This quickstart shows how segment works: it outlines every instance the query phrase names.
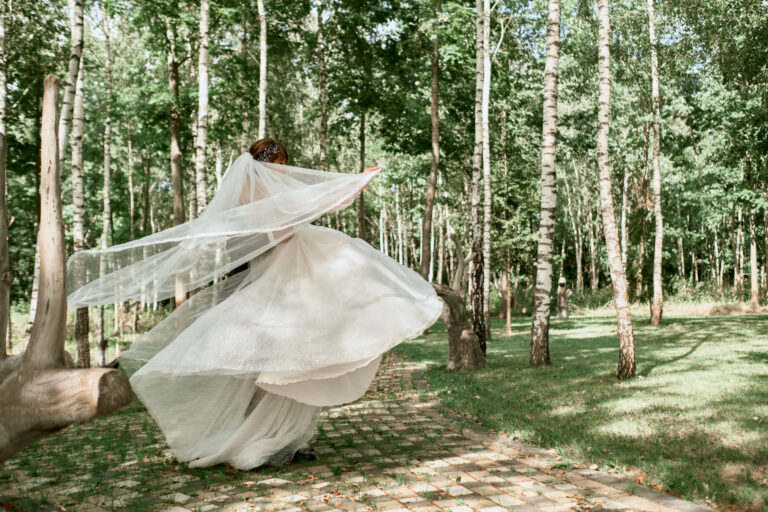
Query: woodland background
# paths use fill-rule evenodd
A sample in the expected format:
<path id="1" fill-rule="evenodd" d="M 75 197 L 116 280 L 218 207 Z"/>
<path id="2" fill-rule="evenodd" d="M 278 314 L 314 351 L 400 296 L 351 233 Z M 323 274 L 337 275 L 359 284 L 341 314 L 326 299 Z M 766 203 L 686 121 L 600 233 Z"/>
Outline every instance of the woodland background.
<path id="1" fill-rule="evenodd" d="M 34 309 L 36 239 L 38 222 L 42 80 L 47 72 L 62 76 L 63 103 L 74 51 L 78 9 L 82 9 L 82 62 L 77 87 L 70 83 L 72 130 L 61 145 L 66 251 L 117 244 L 167 228 L 199 214 L 230 162 L 259 136 L 273 136 L 287 146 L 293 165 L 349 172 L 380 163 L 385 169 L 354 208 L 323 218 L 320 222 L 363 238 L 436 283 L 450 283 L 460 265 L 456 241 L 465 256 L 485 242 L 482 261 L 475 257 L 459 289 L 477 289 L 485 281 L 484 316 L 501 311 L 508 295 L 512 313 L 530 313 L 541 206 L 542 83 L 548 6 L 542 1 L 496 1 L 479 17 L 482 2 L 418 2 L 234 0 L 212 2 L 42 1 L 2 0 L 5 40 L 2 63 L 6 74 L 4 97 L 12 305 L 17 312 Z M 768 5 L 754 0 L 666 0 L 655 4 L 656 43 L 649 40 L 649 3 L 623 0 L 610 2 L 611 93 L 610 122 L 611 186 L 631 301 L 649 302 L 654 271 L 663 276 L 664 294 L 683 298 L 764 302 L 768 279 L 768 193 L 765 182 L 768 126 Z M 563 0 L 561 10 L 556 177 L 557 198 L 552 248 L 555 281 L 564 276 L 578 305 L 599 305 L 611 302 L 608 257 L 603 235 L 596 153 L 598 94 L 598 11 L 592 2 Z M 651 48 L 658 52 L 660 197 L 653 190 L 653 114 Z M 483 17 L 489 25 L 487 95 L 477 91 Z M 654 265 L 655 205 L 664 213 L 661 264 Z M 487 130 L 476 132 L 476 113 L 484 99 L 488 106 Z M 433 154 L 433 120 L 439 117 L 439 164 Z M 434 77 L 440 86 L 436 112 L 430 111 Z M 484 163 L 478 160 L 478 143 L 489 151 Z"/>

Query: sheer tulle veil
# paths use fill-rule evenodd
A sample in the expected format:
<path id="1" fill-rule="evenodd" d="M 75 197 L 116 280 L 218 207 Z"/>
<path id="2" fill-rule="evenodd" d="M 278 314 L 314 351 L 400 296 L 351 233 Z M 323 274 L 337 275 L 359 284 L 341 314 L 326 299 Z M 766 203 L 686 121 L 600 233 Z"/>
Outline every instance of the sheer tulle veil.
<path id="1" fill-rule="evenodd" d="M 379 171 L 360 174 L 334 173 L 256 161 L 249 153 L 243 153 L 228 169 L 214 198 L 199 218 L 137 240 L 100 250 L 96 249 L 77 252 L 69 258 L 67 266 L 68 308 L 115 303 L 127 300 L 161 300 L 172 296 L 179 285 L 188 291 L 207 284 L 217 277 L 265 252 L 282 241 L 272 233 L 310 222 L 354 197 Z"/>

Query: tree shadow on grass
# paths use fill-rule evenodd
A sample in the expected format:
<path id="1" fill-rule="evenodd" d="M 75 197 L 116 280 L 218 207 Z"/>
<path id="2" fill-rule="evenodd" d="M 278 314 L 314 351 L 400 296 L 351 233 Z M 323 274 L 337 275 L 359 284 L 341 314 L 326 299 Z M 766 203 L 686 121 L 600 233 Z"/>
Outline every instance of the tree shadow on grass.
<path id="1" fill-rule="evenodd" d="M 610 467 L 638 467 L 671 491 L 681 496 L 749 506 L 768 501 L 768 489 L 759 468 L 766 466 L 768 413 L 760 408 L 768 403 L 764 353 L 768 352 L 768 325 L 758 316 L 726 318 L 667 318 L 662 328 L 635 323 L 638 377 L 618 384 L 614 379 L 618 354 L 615 319 L 607 318 L 576 318 L 552 321 L 550 344 L 553 366 L 547 370 L 528 368 L 528 336 L 498 337 L 489 346 L 489 367 L 469 374 L 456 374 L 435 366 L 427 374 L 432 387 L 447 407 L 480 419 L 485 426 L 549 448 L 556 447 L 569 457 Z M 410 344 L 403 351 L 418 361 L 420 347 Z M 439 342 L 425 339 L 426 344 Z"/>

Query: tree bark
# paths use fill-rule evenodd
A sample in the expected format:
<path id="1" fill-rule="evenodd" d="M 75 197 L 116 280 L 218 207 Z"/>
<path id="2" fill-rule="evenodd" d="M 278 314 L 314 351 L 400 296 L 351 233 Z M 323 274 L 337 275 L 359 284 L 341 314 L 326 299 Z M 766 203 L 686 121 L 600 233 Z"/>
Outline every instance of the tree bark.
<path id="1" fill-rule="evenodd" d="M 258 138 L 261 139 L 266 136 L 267 108 L 267 24 L 264 0 L 257 0 L 260 33 L 260 62 L 259 85 L 259 115 Z"/>
<path id="2" fill-rule="evenodd" d="M 67 355 L 64 349 L 66 326 L 66 304 L 64 236 L 62 217 L 59 148 L 57 135 L 59 79 L 52 75 L 45 77 L 43 108 L 42 139 L 41 213 L 40 240 L 41 252 L 40 291 L 41 313 L 35 319 L 28 348 L 22 356 L 14 356 L 0 361 L 0 408 L 4 413 L 0 418 L 0 430 L 4 434 L 0 442 L 0 462 L 4 461 L 34 441 L 58 431 L 72 423 L 85 421 L 93 417 L 115 411 L 131 401 L 132 393 L 126 376 L 121 371 L 104 369 L 82 370 L 66 370 Z M 7 251 L 7 245 L 0 252 Z"/>
<path id="3" fill-rule="evenodd" d="M 653 113 L 653 189 L 654 213 L 656 228 L 655 234 L 653 280 L 653 295 L 650 321 L 652 325 L 659 325 L 662 319 L 663 307 L 663 292 L 662 269 L 663 247 L 663 224 L 661 200 L 661 182 L 659 157 L 660 151 L 660 135 L 659 120 L 660 116 L 659 93 L 659 81 L 653 0 L 648 0 L 649 28 L 651 60 L 652 95 Z"/>
<path id="4" fill-rule="evenodd" d="M 566 281 L 565 277 L 561 276 L 558 282 L 557 309 L 557 318 L 562 318 L 564 319 L 569 318 L 568 303 L 569 299 L 572 294 L 572 291 L 566 288 Z"/>
<path id="5" fill-rule="evenodd" d="M 72 133 L 71 143 L 72 163 L 71 168 L 72 174 L 71 179 L 73 198 L 73 247 L 75 252 L 84 250 L 84 218 L 85 214 L 84 201 L 83 167 L 84 111 L 84 80 L 83 59 L 81 59 L 78 75 L 74 103 Z M 78 349 L 78 360 L 77 367 L 82 368 L 90 368 L 89 319 L 89 311 L 88 306 L 76 309 L 75 326 L 75 339 Z M 75 286 L 81 287 L 83 283 L 79 283 Z"/>
<path id="6" fill-rule="evenodd" d="M 628 201 L 628 177 L 629 173 L 627 168 L 625 166 L 624 173 L 622 191 L 621 225 L 621 257 L 623 265 L 627 268 L 627 240 L 628 236 L 627 229 Z"/>
<path id="7" fill-rule="evenodd" d="M 208 68 L 209 52 L 209 0 L 200 0 L 200 18 L 199 22 L 200 40 L 198 70 L 199 92 L 196 147 L 196 168 L 197 214 L 200 215 L 207 205 L 207 198 L 206 193 L 207 187 L 206 172 L 207 174 L 206 161 L 207 137 L 209 102 L 208 96 L 209 72 Z"/>
<path id="8" fill-rule="evenodd" d="M 624 267 L 621 261 L 620 249 L 615 221 L 611 181 L 609 146 L 610 101 L 610 33 L 609 0 L 598 0 L 598 42 L 599 56 L 598 60 L 599 76 L 597 155 L 599 174 L 600 195 L 604 233 L 611 277 L 614 291 L 614 298 L 617 316 L 619 351 L 619 360 L 617 378 L 622 379 L 634 376 L 636 366 L 633 333 L 628 295 L 628 286 L 624 272 Z"/>
<path id="9" fill-rule="evenodd" d="M 101 248 L 106 249 L 109 245 L 109 237 L 112 231 L 111 222 L 111 203 L 110 199 L 111 177 L 111 102 L 112 72 L 108 18 L 103 0 L 101 6 L 105 39 L 105 47 L 106 55 L 105 66 L 106 78 L 105 82 L 106 94 L 106 102 L 104 132 L 104 138 L 103 201 L 103 229 L 101 239 Z M 98 342 L 99 346 L 98 365 L 102 368 L 106 363 L 106 357 L 107 339 L 105 333 L 104 308 L 101 304 L 98 308 Z M 106 259 L 101 257 L 100 266 L 100 275 L 104 275 L 106 271 Z"/>
<path id="10" fill-rule="evenodd" d="M 750 300 L 751 306 L 754 310 L 759 307 L 759 293 L 757 251 L 755 217 L 752 205 L 752 201 L 750 196 L 748 204 L 748 225 L 750 241 Z M 746 171 L 748 187 L 750 191 L 754 191 L 754 186 L 752 178 L 751 160 L 748 152 L 746 158 Z"/>
<path id="11" fill-rule="evenodd" d="M 169 78 L 169 86 L 172 97 L 170 112 L 170 145 L 171 173 L 173 197 L 173 226 L 183 224 L 185 220 L 184 207 L 183 172 L 183 157 L 181 149 L 181 121 L 179 109 L 180 102 L 179 81 L 179 64 L 176 53 L 176 27 L 167 19 L 167 35 L 169 46 L 167 65 Z M 186 299 L 186 292 L 181 281 L 177 278 L 175 288 L 175 306 L 180 306 Z"/>
<path id="12" fill-rule="evenodd" d="M 2 346 L 0 346 L 0 361 L 6 359 L 7 342 L 10 338 L 10 289 L 12 282 L 12 277 L 8 247 L 8 227 L 9 221 L 6 200 L 6 155 L 7 151 L 6 144 L 6 105 L 7 85 L 6 17 L 5 2 L 0 1 L 0 339 L 2 339 Z"/>
<path id="13" fill-rule="evenodd" d="M 439 89 L 439 40 L 436 34 L 432 40 L 431 65 L 432 69 L 431 94 L 431 154 L 432 158 L 425 197 L 425 210 L 422 231 L 422 244 L 420 274 L 425 279 L 429 278 L 430 263 L 432 259 L 433 212 L 439 164 L 439 115 L 438 111 Z M 441 0 L 434 0 L 434 6 L 436 23 L 438 23 L 441 15 Z"/>
<path id="14" fill-rule="evenodd" d="M 546 40 L 546 56 L 544 78 L 544 94 L 541 163 L 541 198 L 540 221 L 538 237 L 537 260 L 530 351 L 530 366 L 551 366 L 548 334 L 549 330 L 553 263 L 553 240 L 557 199 L 556 178 L 557 103 L 560 35 L 560 0 L 549 0 Z"/>
<path id="15" fill-rule="evenodd" d="M 574 233 L 574 238 L 576 266 L 576 289 L 578 294 L 583 293 L 584 284 L 583 273 L 583 240 L 581 214 L 581 208 L 577 209 L 576 214 L 574 214 L 574 209 L 572 205 L 570 190 L 567 180 L 565 180 L 565 186 L 569 216 L 571 220 L 571 226 Z"/>
<path id="16" fill-rule="evenodd" d="M 127 166 L 128 170 L 128 181 L 129 203 L 129 223 L 131 240 L 135 240 L 135 199 L 134 184 L 133 180 L 135 160 L 130 129 L 128 129 L 127 137 L 128 155 L 128 162 Z"/>
<path id="17" fill-rule="evenodd" d="M 70 53 L 61 114 L 58 124 L 59 136 L 58 143 L 59 161 L 63 163 L 65 159 L 67 144 L 72 122 L 73 107 L 77 78 L 84 45 L 83 26 L 84 0 L 70 0 L 70 10 L 71 34 Z"/>
<path id="18" fill-rule="evenodd" d="M 357 203 L 357 237 L 367 241 L 365 211 L 365 205 L 364 190 L 358 194 Z M 360 145 L 359 164 L 361 173 L 365 170 L 365 157 L 366 153 L 365 142 L 365 110 L 360 115 L 360 130 L 359 135 Z"/>
<path id="19" fill-rule="evenodd" d="M 324 2 L 322 2 L 318 11 L 318 32 L 317 36 L 319 76 L 320 102 L 320 156 L 319 169 L 326 170 L 327 164 L 327 146 L 328 124 L 328 106 L 327 87 L 326 83 L 327 77 L 327 72 L 325 58 L 326 49 L 323 28 L 323 10 Z"/>
<path id="20" fill-rule="evenodd" d="M 476 69 L 475 92 L 475 132 L 472 179 L 471 206 L 471 215 L 472 251 L 474 255 L 471 272 L 471 290 L 472 328 L 480 341 L 484 354 L 486 335 L 485 330 L 483 289 L 484 277 L 484 267 L 482 246 L 483 238 L 483 232 L 480 217 L 482 181 L 483 132 L 482 128 L 483 120 L 482 109 L 484 78 L 484 57 L 483 52 L 484 28 L 484 5 L 483 0 L 476 0 Z"/>
<path id="21" fill-rule="evenodd" d="M 487 363 L 486 357 L 481 348 L 477 336 L 468 326 L 464 300 L 457 291 L 446 286 L 433 283 L 432 285 L 440 298 L 444 300 L 444 305 L 441 317 L 445 324 L 449 338 L 449 356 L 446 366 L 447 370 L 468 370 L 485 367 Z"/>
<path id="22" fill-rule="evenodd" d="M 489 138 L 489 108 L 491 71 L 490 48 L 490 0 L 484 0 L 483 11 L 483 94 L 481 110 L 482 114 L 482 147 L 483 169 L 483 318 L 484 326 L 483 330 L 486 340 L 491 338 L 490 319 L 490 275 L 492 267 L 491 260 L 491 230 L 492 212 L 491 189 L 490 151 Z"/>

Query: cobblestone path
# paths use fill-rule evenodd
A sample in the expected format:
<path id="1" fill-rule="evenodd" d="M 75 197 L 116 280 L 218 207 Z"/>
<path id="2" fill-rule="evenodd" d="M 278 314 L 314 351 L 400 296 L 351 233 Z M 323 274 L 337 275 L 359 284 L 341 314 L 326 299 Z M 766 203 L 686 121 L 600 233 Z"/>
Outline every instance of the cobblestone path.
<path id="1" fill-rule="evenodd" d="M 0 467 L 0 509 L 41 511 L 168 510 L 175 512 L 257 510 L 291 512 L 309 511 L 474 512 L 597 510 L 618 509 L 632 511 L 703 511 L 712 510 L 595 470 L 565 463 L 553 452 L 491 434 L 442 409 L 437 401 L 422 401 L 410 382 L 417 368 L 389 357 L 367 396 L 356 403 L 328 410 L 321 420 L 318 438 L 313 442 L 320 459 L 251 471 L 239 471 L 223 466 L 195 470 L 175 461 L 146 410 L 138 404 L 122 413 L 71 428 L 37 444 Z"/>

